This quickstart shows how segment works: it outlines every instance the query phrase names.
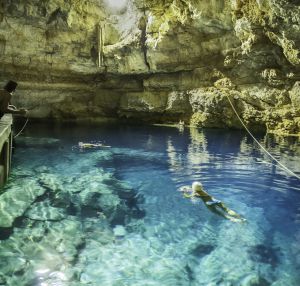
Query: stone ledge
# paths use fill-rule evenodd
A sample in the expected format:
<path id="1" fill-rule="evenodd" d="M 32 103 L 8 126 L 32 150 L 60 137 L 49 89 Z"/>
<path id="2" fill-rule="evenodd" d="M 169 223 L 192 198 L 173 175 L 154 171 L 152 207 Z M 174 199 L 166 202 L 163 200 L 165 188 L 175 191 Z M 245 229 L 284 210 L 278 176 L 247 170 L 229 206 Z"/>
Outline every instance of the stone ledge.
<path id="1" fill-rule="evenodd" d="M 1 165 L 0 172 L 0 187 L 3 187 L 8 177 L 10 171 L 11 165 L 12 143 L 12 132 L 11 128 L 12 124 L 12 115 L 10 114 L 6 114 L 1 118 L 0 123 L 0 167 Z"/>

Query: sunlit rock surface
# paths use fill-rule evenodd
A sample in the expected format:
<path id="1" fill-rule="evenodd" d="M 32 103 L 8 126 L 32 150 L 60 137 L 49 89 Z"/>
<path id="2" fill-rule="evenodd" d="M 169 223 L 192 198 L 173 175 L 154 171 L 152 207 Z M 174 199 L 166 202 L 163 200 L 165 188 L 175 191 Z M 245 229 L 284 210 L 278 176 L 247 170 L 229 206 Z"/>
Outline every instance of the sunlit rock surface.
<path id="1" fill-rule="evenodd" d="M 300 32 L 300 7 L 298 1 L 248 0 L 219 1 L 131 0 L 107 1 L 48 0 L 39 2 L 33 1 L 12 0 L 0 5 L 0 44 L 1 82 L 11 78 L 20 81 L 19 92 L 15 97 L 15 104 L 28 106 L 31 118 L 52 118 L 62 120 L 99 120 L 112 118 L 140 120 L 148 122 L 176 122 L 180 119 L 197 126 L 242 128 L 229 104 L 227 96 L 231 98 L 239 114 L 250 129 L 281 133 L 300 134 L 300 104 L 299 96 L 300 62 L 299 40 Z"/>

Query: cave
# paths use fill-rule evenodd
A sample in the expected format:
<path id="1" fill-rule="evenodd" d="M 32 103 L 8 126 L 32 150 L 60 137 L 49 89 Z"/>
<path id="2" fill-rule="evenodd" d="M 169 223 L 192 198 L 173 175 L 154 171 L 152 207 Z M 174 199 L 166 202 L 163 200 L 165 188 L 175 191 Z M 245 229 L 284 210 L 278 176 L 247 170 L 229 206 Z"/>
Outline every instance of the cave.
<path id="1" fill-rule="evenodd" d="M 252 286 L 257 285 L 299 286 L 300 252 L 300 167 L 300 4 L 297 0 L 42 0 L 7 0 L 0 3 L 0 181 L 0 286 L 37 285 L 170 286 L 231 285 Z"/>

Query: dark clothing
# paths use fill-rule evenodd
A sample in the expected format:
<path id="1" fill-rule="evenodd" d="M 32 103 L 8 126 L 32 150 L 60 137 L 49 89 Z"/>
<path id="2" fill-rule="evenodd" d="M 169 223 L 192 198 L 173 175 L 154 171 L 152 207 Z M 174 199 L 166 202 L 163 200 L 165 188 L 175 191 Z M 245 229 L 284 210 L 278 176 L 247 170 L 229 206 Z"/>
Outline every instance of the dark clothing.
<path id="1" fill-rule="evenodd" d="M 11 97 L 11 95 L 8 91 L 4 90 L 0 90 L 0 116 L 2 117 L 7 111 Z"/>

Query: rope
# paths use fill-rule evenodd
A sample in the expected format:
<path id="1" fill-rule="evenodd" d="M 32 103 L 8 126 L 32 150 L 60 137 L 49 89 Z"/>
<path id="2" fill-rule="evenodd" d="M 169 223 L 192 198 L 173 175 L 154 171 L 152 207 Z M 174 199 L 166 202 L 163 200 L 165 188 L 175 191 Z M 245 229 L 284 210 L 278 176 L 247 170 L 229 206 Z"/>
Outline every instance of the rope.
<path id="1" fill-rule="evenodd" d="M 29 119 L 27 118 L 25 123 L 21 129 L 14 137 L 15 138 L 19 136 L 25 128 L 27 124 Z"/>
<path id="2" fill-rule="evenodd" d="M 268 156 L 280 166 L 278 167 L 284 170 L 293 176 L 294 176 L 300 180 L 300 176 L 295 173 L 283 164 L 280 162 L 271 154 L 266 149 L 254 136 L 247 127 L 237 112 L 232 102 L 227 94 L 225 94 L 234 112 L 244 128 L 247 132 L 259 146 Z"/>
<path id="3" fill-rule="evenodd" d="M 22 128 L 21 129 L 14 137 L 15 138 L 19 136 L 25 128 L 28 122 L 29 118 L 27 117 L 26 121 Z M 30 108 L 27 108 L 27 110 L 31 110 L 37 107 L 38 106 L 40 106 L 38 104 Z M 13 105 L 9 105 L 15 108 L 15 109 L 17 108 Z"/>

